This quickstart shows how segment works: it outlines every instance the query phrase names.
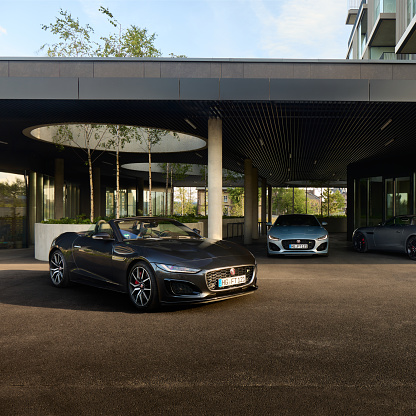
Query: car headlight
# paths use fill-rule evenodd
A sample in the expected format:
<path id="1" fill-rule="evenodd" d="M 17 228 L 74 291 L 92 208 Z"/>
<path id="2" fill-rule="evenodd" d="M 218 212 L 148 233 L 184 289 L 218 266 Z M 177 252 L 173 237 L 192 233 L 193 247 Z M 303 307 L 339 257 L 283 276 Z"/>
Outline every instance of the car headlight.
<path id="1" fill-rule="evenodd" d="M 280 241 L 280 238 L 275 237 L 269 234 L 268 237 L 269 240 L 276 241 Z"/>
<path id="2" fill-rule="evenodd" d="M 317 239 L 318 241 L 327 239 L 328 237 L 328 235 L 324 235 L 318 238 Z"/>
<path id="3" fill-rule="evenodd" d="M 194 274 L 199 272 L 201 270 L 187 267 L 173 265 L 165 264 L 157 264 L 158 267 L 163 270 L 168 272 L 177 273 L 189 273 Z"/>

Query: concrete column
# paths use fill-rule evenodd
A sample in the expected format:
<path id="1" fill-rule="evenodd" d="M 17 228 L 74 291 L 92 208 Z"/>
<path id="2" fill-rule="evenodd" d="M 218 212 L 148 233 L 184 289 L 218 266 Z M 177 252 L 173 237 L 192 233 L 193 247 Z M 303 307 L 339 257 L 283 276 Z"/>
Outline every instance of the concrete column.
<path id="1" fill-rule="evenodd" d="M 95 218 L 102 215 L 101 210 L 101 172 L 100 167 L 93 167 L 93 178 L 94 200 L 94 218 Z"/>
<path id="2" fill-rule="evenodd" d="M 28 189 L 29 187 L 28 204 L 28 239 L 29 245 L 33 245 L 35 240 L 34 237 L 34 230 L 36 219 L 36 182 L 37 176 L 36 172 L 29 172 L 29 184 Z"/>
<path id="3" fill-rule="evenodd" d="M 55 161 L 54 191 L 55 200 L 54 203 L 54 218 L 59 219 L 64 217 L 64 193 L 63 195 L 64 187 L 64 160 L 58 157 Z"/>
<path id="4" fill-rule="evenodd" d="M 223 213 L 222 202 L 222 120 L 217 118 L 210 118 L 208 121 L 208 238 L 215 239 L 222 239 L 222 217 Z"/>
<path id="5" fill-rule="evenodd" d="M 39 174 L 36 174 L 36 195 L 35 199 L 36 207 L 36 222 L 40 222 L 44 219 L 43 216 L 43 191 L 44 193 L 43 185 L 44 187 L 43 175 Z"/>
<path id="6" fill-rule="evenodd" d="M 266 223 L 267 222 L 266 217 L 266 207 L 267 202 L 266 199 L 266 190 L 267 186 L 266 179 L 262 177 L 261 186 L 261 220 L 262 224 L 261 227 L 261 231 L 262 235 L 265 235 L 267 230 Z"/>
<path id="7" fill-rule="evenodd" d="M 250 159 L 245 159 L 244 166 L 244 244 L 252 244 L 253 214 L 253 201 L 252 203 L 253 195 L 253 188 L 252 167 L 252 163 Z"/>
<path id="8" fill-rule="evenodd" d="M 268 187 L 268 222 L 270 222 L 271 223 L 273 219 L 272 216 L 272 187 L 270 184 Z"/>
<path id="9" fill-rule="evenodd" d="M 253 226 L 252 230 L 253 229 L 252 233 L 253 239 L 258 239 L 259 237 L 258 222 L 258 205 L 259 207 L 258 200 L 258 169 L 254 167 L 253 168 L 252 173 L 253 181 L 252 186 L 253 184 L 253 195 L 252 199 L 253 207 Z"/>

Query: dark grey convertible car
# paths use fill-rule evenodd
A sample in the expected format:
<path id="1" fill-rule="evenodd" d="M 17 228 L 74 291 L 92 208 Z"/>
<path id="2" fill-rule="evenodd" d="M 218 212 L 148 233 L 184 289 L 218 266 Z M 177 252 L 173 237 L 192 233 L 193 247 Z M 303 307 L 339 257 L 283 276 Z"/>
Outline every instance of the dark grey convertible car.
<path id="1" fill-rule="evenodd" d="M 392 251 L 396 252 L 407 253 L 410 259 L 416 260 L 416 216 L 412 215 L 404 215 L 394 217 L 376 226 L 366 227 L 360 227 L 354 231 L 352 239 L 354 249 L 359 252 L 365 252 L 369 250 L 373 250 Z"/>
<path id="2" fill-rule="evenodd" d="M 79 233 L 71 232 L 63 233 L 52 242 L 50 253 L 50 276 L 54 286 L 63 287 L 74 281 L 112 290 L 128 293 L 133 304 L 140 310 L 153 310 L 160 304 L 187 303 L 197 303 L 221 300 L 249 293 L 257 289 L 256 261 L 253 255 L 246 249 L 232 242 L 212 240 L 201 237 L 197 232 L 176 221 L 164 218 L 142 217 L 136 217 L 105 221 L 101 220 L 88 231 Z"/>

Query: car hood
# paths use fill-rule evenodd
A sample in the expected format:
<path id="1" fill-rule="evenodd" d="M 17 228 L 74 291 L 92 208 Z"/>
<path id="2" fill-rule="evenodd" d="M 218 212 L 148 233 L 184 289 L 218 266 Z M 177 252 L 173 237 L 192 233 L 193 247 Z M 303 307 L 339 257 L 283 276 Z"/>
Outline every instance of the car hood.
<path id="1" fill-rule="evenodd" d="M 328 233 L 326 229 L 320 226 L 274 226 L 269 230 L 269 234 L 276 238 L 287 239 L 298 238 L 310 239 L 314 239 L 322 236 Z"/>
<path id="2" fill-rule="evenodd" d="M 140 255 L 144 256 L 154 263 L 179 264 L 199 268 L 205 268 L 224 267 L 232 265 L 245 264 L 251 264 L 255 262 L 254 257 L 247 249 L 237 244 L 223 240 L 201 239 L 197 240 L 167 239 L 145 239 L 130 241 L 126 243 Z"/>

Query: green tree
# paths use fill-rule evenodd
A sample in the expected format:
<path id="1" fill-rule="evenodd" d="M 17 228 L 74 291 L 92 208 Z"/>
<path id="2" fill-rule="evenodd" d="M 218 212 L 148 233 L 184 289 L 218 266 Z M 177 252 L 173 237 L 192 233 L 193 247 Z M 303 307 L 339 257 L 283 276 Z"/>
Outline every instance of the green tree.
<path id="1" fill-rule="evenodd" d="M 174 213 L 175 205 L 173 200 L 174 190 L 174 181 L 179 181 L 184 179 L 193 166 L 189 164 L 173 163 L 163 163 L 159 164 L 166 176 L 166 193 L 165 214 L 168 215 L 167 209 L 168 187 L 169 178 L 170 178 L 172 198 L 171 209 L 171 215 L 175 214 Z"/>
<path id="2" fill-rule="evenodd" d="M 306 201 L 305 190 L 297 188 L 273 188 L 272 207 L 273 211 L 280 215 L 281 214 L 291 214 L 292 212 L 298 214 L 302 213 L 306 213 Z"/>
<path id="3" fill-rule="evenodd" d="M 101 154 L 101 152 L 97 154 L 98 149 L 100 148 L 104 137 L 107 130 L 107 126 L 102 126 L 95 124 L 83 124 L 81 125 L 61 125 L 53 128 L 55 129 L 52 139 L 55 144 L 62 150 L 63 150 L 65 146 L 71 146 L 80 150 L 85 156 L 85 158 L 81 157 L 84 162 L 88 167 L 90 188 L 90 206 L 91 210 L 90 215 L 91 223 L 94 219 L 94 197 L 93 174 L 93 164 Z"/>
<path id="4" fill-rule="evenodd" d="M 231 215 L 234 216 L 243 216 L 244 198 L 244 188 L 242 187 L 228 187 L 227 190 L 229 196 L 233 205 L 232 204 Z"/>
<path id="5" fill-rule="evenodd" d="M 156 34 L 149 34 L 146 28 L 142 29 L 134 25 L 128 27 L 124 30 L 121 24 L 117 21 L 109 10 L 100 6 L 99 11 L 104 15 L 111 26 L 118 29 L 116 33 L 111 33 L 107 36 L 101 36 L 98 40 L 94 39 L 94 29 L 88 23 L 84 26 L 80 23 L 78 18 L 73 18 L 71 13 L 61 8 L 55 22 L 46 25 L 42 24 L 42 29 L 59 37 L 59 42 L 52 44 L 44 44 L 40 47 L 40 51 L 46 51 L 47 56 L 56 57 L 80 57 L 84 56 L 113 57 L 156 57 L 162 54 L 154 45 Z"/>
<path id="6" fill-rule="evenodd" d="M 330 188 L 326 188 L 323 190 L 322 201 L 322 212 L 324 216 L 328 215 L 329 211 L 329 215 L 340 214 L 344 214 L 345 204 L 345 200 L 340 191 L 336 190 L 334 193 Z"/>
<path id="7" fill-rule="evenodd" d="M 104 141 L 103 147 L 108 150 L 114 150 L 116 159 L 116 218 L 120 218 L 120 151 L 124 148 L 126 144 L 132 141 L 141 141 L 141 136 L 140 129 L 133 127 L 121 125 L 109 125 L 108 128 L 109 138 Z"/>

